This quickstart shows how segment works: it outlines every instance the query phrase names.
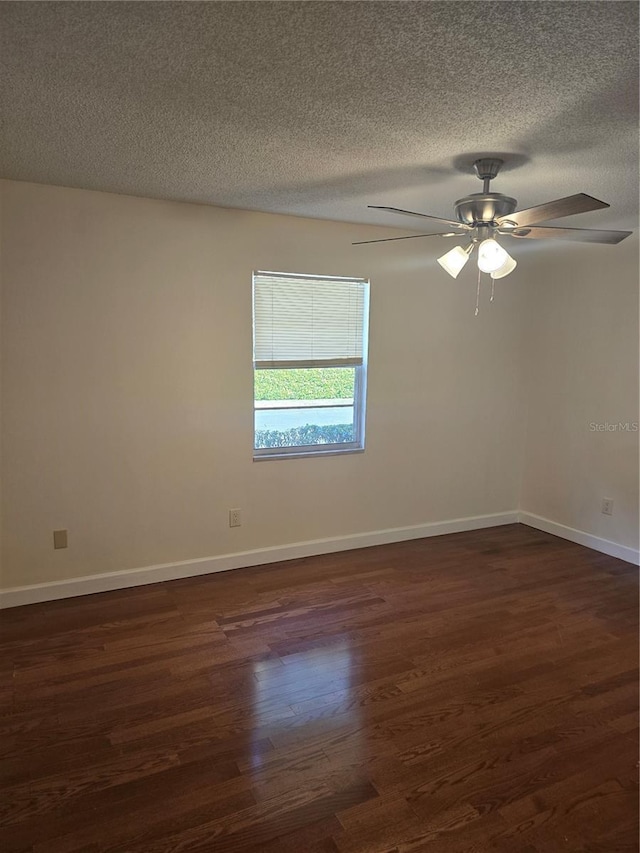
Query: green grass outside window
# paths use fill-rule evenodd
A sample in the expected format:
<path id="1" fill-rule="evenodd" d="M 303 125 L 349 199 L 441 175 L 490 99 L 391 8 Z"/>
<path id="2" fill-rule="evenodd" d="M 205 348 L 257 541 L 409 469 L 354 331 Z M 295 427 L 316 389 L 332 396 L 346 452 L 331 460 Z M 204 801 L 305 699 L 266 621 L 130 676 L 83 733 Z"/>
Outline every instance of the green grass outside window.
<path id="1" fill-rule="evenodd" d="M 255 401 L 284 400 L 351 399 L 354 395 L 355 368 L 316 368 L 294 369 L 260 370 L 255 371 Z"/>

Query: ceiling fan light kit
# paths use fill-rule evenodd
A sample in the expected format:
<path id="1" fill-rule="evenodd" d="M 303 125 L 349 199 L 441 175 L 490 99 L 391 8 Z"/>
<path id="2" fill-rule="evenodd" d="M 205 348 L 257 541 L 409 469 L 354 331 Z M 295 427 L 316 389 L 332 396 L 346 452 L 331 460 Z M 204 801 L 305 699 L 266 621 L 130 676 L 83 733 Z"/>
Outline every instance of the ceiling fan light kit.
<path id="1" fill-rule="evenodd" d="M 492 280 L 500 279 L 508 275 L 515 270 L 517 265 L 517 261 L 507 254 L 507 258 L 502 266 L 496 270 L 490 273 Z"/>
<path id="2" fill-rule="evenodd" d="M 479 272 L 478 289 L 482 272 L 489 274 L 492 280 L 501 279 L 513 272 L 518 264 L 495 238 L 499 236 L 514 239 L 530 239 L 561 238 L 583 242 L 593 242 L 614 245 L 633 233 L 629 231 L 608 231 L 550 226 L 530 227 L 549 220 L 610 207 L 607 203 L 581 193 L 518 211 L 516 199 L 490 190 L 490 183 L 497 175 L 504 162 L 499 158 L 479 158 L 473 164 L 477 177 L 483 181 L 483 192 L 469 195 L 456 201 L 454 205 L 456 221 L 397 208 L 372 205 L 368 207 L 398 214 L 424 218 L 447 226 L 447 232 L 367 241 L 358 241 L 355 245 L 421 237 L 466 237 L 470 240 L 466 247 L 456 246 L 438 259 L 438 263 L 452 278 L 457 278 L 476 246 L 478 247 L 477 262 Z"/>
<path id="3" fill-rule="evenodd" d="M 488 238 L 481 242 L 478 249 L 478 267 L 482 272 L 489 273 L 493 273 L 504 267 L 506 263 L 510 258 L 507 252 L 492 238 Z"/>
<path id="4" fill-rule="evenodd" d="M 473 243 L 465 248 L 458 245 L 437 260 L 441 267 L 450 275 L 455 279 L 466 264 L 473 249 Z"/>

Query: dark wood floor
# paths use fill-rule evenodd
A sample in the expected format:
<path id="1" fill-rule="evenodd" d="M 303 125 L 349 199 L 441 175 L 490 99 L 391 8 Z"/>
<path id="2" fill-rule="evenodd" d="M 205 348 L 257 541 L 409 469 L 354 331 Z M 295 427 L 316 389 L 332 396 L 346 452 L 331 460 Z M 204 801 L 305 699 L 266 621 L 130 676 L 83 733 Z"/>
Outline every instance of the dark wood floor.
<path id="1" fill-rule="evenodd" d="M 253 853 L 404 853 L 638 851 L 638 572 L 633 566 L 520 525 L 379 547 L 5 611 L 2 615 L 0 849 L 6 853 L 249 851 Z"/>

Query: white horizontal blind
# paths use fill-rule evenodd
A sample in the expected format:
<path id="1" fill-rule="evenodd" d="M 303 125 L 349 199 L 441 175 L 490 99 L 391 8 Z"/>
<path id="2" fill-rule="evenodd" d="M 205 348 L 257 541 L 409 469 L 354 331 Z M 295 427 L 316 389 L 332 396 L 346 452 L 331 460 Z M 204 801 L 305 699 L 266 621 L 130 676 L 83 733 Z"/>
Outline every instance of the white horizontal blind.
<path id="1" fill-rule="evenodd" d="M 256 368 L 288 367 L 294 361 L 301 366 L 357 366 L 363 364 L 363 321 L 366 281 L 358 279 L 308 276 L 270 272 L 255 272 L 254 277 L 254 360 Z"/>

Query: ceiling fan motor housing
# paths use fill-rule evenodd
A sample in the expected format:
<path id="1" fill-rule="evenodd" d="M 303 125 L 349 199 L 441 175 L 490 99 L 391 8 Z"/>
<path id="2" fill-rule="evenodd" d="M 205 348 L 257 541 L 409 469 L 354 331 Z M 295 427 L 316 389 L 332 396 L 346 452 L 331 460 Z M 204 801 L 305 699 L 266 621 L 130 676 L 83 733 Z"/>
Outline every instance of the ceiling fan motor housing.
<path id="1" fill-rule="evenodd" d="M 472 194 L 456 201 L 455 206 L 456 217 L 461 222 L 470 226 L 493 223 L 500 217 L 507 216 L 515 211 L 517 200 L 502 194 L 489 192 Z"/>

